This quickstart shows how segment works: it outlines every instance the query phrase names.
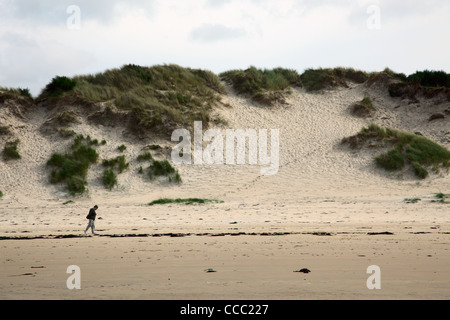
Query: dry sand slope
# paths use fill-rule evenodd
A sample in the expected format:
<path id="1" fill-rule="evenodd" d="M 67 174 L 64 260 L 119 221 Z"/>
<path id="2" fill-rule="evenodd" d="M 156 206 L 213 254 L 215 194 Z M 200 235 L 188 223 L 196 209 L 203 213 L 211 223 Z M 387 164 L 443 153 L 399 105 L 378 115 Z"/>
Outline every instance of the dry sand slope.
<path id="1" fill-rule="evenodd" d="M 224 97 L 217 111 L 233 129 L 280 129 L 280 165 L 277 175 L 260 176 L 260 166 L 242 165 L 181 165 L 177 167 L 183 179 L 182 185 L 170 185 L 164 182 L 149 183 L 135 173 L 139 164 L 132 161 L 130 169 L 119 177 L 119 187 L 111 192 L 104 190 L 99 181 L 100 168 L 89 172 L 89 197 L 72 198 L 64 194 L 59 186 L 48 186 L 45 163 L 52 152 L 64 150 L 69 142 L 50 141 L 36 133 L 46 116 L 41 110 L 34 111 L 27 121 L 8 117 L 21 141 L 22 160 L 13 164 L 0 162 L 0 189 L 6 194 L 0 201 L 0 237 L 50 238 L 23 241 L 1 240 L 0 298 L 32 298 L 215 299 L 299 299 L 308 298 L 391 299 L 405 298 L 450 299 L 449 243 L 450 221 L 450 205 L 432 202 L 434 192 L 450 193 L 450 176 L 433 174 L 422 182 L 406 173 L 400 178 L 376 168 L 370 151 L 352 151 L 340 145 L 341 138 L 355 134 L 370 121 L 422 134 L 450 148 L 450 118 L 428 122 L 429 114 L 448 108 L 448 102 L 422 101 L 420 105 L 388 97 L 383 90 L 359 85 L 315 94 L 295 88 L 285 104 L 270 108 L 262 107 L 232 93 Z M 89 126 L 84 120 L 73 130 L 109 142 L 101 152 L 101 157 L 117 156 L 116 146 L 126 143 L 128 159 L 135 159 L 145 145 L 156 143 L 166 145 L 163 141 L 138 141 L 123 136 L 117 128 Z M 193 197 L 218 199 L 224 202 L 197 206 L 168 205 L 150 207 L 145 204 L 160 197 Z M 378 110 L 374 118 L 364 119 L 351 116 L 348 106 L 369 95 Z M 94 203 L 100 206 L 97 226 L 100 237 L 83 237 L 87 211 Z M 66 267 L 73 264 L 82 268 L 82 290 L 72 291 L 66 288 Z M 382 290 L 367 290 L 367 267 L 376 264 L 382 269 Z M 402 200 L 416 197 L 423 199 L 419 203 L 407 204 Z M 309 274 L 293 273 L 303 267 L 311 269 Z M 123 238 L 111 238 L 119 235 L 129 235 Z M 218 272 L 207 273 L 209 267 Z M 74 202 L 63 206 L 71 198 Z"/>

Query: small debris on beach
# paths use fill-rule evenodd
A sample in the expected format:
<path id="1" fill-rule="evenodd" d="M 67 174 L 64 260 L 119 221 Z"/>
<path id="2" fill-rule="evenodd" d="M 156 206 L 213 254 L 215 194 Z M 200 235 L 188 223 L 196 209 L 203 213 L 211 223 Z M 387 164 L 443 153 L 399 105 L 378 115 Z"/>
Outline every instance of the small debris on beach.
<path id="1" fill-rule="evenodd" d="M 303 268 L 299 270 L 295 270 L 294 272 L 301 273 L 308 273 L 312 272 L 310 270 L 306 268 Z"/>

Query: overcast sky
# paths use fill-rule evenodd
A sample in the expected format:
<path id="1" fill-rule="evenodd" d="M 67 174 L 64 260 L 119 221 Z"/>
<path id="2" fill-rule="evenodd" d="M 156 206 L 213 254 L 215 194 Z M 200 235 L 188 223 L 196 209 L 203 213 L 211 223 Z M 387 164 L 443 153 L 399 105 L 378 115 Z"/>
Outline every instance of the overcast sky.
<path id="1" fill-rule="evenodd" d="M 0 0 L 0 86 L 29 88 L 35 96 L 56 74 L 69 76 L 99 72 L 131 63 L 145 66 L 174 63 L 186 67 L 207 69 L 218 73 L 233 69 L 243 69 L 253 65 L 260 68 L 286 67 L 302 72 L 308 68 L 345 66 L 370 71 L 382 71 L 385 67 L 408 74 L 425 69 L 450 71 L 450 0 L 408 1 L 390 0 L 153 0 Z"/>

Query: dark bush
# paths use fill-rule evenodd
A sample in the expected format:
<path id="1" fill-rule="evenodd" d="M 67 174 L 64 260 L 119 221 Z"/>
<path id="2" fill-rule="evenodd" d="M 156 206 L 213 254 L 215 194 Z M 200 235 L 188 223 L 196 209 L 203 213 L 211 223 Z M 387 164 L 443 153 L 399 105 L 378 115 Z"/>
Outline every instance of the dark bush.
<path id="1" fill-rule="evenodd" d="M 445 87 L 450 88 L 450 75 L 443 71 L 435 71 L 426 70 L 422 71 L 417 71 L 406 78 L 408 82 L 420 84 L 421 86 L 432 87 Z"/>
<path id="2" fill-rule="evenodd" d="M 105 187 L 111 190 L 117 185 L 117 176 L 112 169 L 105 169 L 103 172 L 102 180 Z"/>
<path id="3" fill-rule="evenodd" d="M 81 194 L 85 192 L 86 190 L 85 183 L 86 183 L 84 179 L 82 177 L 75 175 L 75 176 L 68 177 L 66 181 L 68 190 L 69 190 L 72 195 Z"/>
<path id="4" fill-rule="evenodd" d="M 65 154 L 55 153 L 51 156 L 47 163 L 48 166 L 53 167 L 50 176 L 50 182 L 54 184 L 62 182 L 66 182 L 68 188 L 71 194 L 77 194 L 85 192 L 86 177 L 90 165 L 96 162 L 99 156 L 96 150 L 91 147 L 92 139 L 85 139 L 82 135 L 78 135 L 74 140 L 74 142 L 71 148 L 71 152 Z"/>
<path id="5" fill-rule="evenodd" d="M 178 171 L 166 160 L 161 161 L 155 160 L 153 159 L 151 164 L 149 168 L 148 175 L 150 179 L 154 179 L 155 176 L 165 176 L 168 178 L 169 182 L 173 182 L 180 183 L 182 182 L 181 176 L 180 176 Z"/>
<path id="6" fill-rule="evenodd" d="M 73 90 L 76 85 L 76 81 L 64 76 L 58 76 L 53 78 L 51 82 L 46 86 L 45 91 L 49 96 L 53 96 L 56 97 L 61 95 L 65 92 L 67 92 Z"/>
<path id="7" fill-rule="evenodd" d="M 15 140 L 17 141 L 11 141 L 6 143 L 2 153 L 5 161 L 12 160 L 16 160 L 21 158 L 20 153 L 19 155 L 18 148 L 19 140 Z"/>
<path id="8" fill-rule="evenodd" d="M 413 168 L 414 172 L 416 176 L 422 179 L 424 179 L 428 176 L 428 172 L 423 166 L 416 162 L 412 162 L 411 164 Z"/>
<path id="9" fill-rule="evenodd" d="M 380 155 L 375 158 L 376 163 L 383 168 L 390 171 L 398 170 L 403 168 L 405 163 L 404 164 L 404 159 L 401 150 L 398 149 L 400 148 L 394 148 L 387 152 Z"/>

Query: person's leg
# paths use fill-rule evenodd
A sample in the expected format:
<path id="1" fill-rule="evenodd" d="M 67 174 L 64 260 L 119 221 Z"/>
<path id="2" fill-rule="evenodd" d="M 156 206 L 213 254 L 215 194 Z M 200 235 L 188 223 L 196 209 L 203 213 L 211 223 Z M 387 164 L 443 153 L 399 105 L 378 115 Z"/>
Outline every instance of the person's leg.
<path id="1" fill-rule="evenodd" d="M 90 227 L 93 235 L 94 233 L 95 235 L 95 228 L 94 221 L 93 219 L 89 219 L 89 222 L 87 228 L 85 230 L 85 235 L 88 229 L 89 230 Z"/>
<path id="2" fill-rule="evenodd" d="M 94 220 L 91 220 L 91 226 L 92 234 L 96 234 L 95 231 L 95 225 Z"/>
<path id="3" fill-rule="evenodd" d="M 91 221 L 90 218 L 87 226 L 84 232 L 86 234 L 88 230 L 91 226 Z"/>

